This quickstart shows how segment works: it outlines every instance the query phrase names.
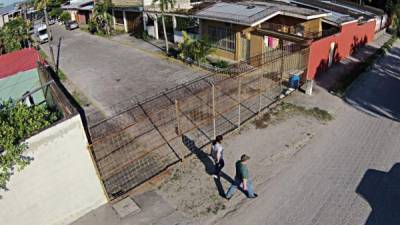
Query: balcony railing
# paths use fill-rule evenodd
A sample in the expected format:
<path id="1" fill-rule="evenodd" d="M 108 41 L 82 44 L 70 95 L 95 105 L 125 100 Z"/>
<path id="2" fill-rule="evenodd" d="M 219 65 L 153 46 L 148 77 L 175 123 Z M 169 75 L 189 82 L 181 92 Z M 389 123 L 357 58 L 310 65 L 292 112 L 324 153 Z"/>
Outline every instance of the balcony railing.
<path id="1" fill-rule="evenodd" d="M 304 31 L 304 27 L 301 25 L 291 26 L 279 24 L 271 23 L 266 23 L 266 22 L 262 24 L 262 29 L 267 30 L 274 31 L 287 34 L 295 35 L 300 37 L 304 37 L 306 39 L 319 39 L 328 36 L 332 35 L 339 32 L 339 29 L 334 27 L 332 28 L 326 29 L 319 32 L 308 32 Z"/>

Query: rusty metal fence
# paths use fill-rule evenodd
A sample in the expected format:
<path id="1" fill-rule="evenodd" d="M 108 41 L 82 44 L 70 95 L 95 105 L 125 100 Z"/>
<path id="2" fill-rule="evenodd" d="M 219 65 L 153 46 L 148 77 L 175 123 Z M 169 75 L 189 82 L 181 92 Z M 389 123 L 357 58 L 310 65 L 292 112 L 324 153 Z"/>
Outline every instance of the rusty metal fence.
<path id="1" fill-rule="evenodd" d="M 224 134 L 240 128 L 242 124 L 256 115 L 277 100 L 285 87 L 285 82 L 291 73 L 306 70 L 308 49 L 292 46 L 273 51 L 234 65 L 224 74 L 211 74 L 181 85 L 146 100 L 137 103 L 115 115 L 91 126 L 90 131 L 92 137 L 91 152 L 96 162 L 99 173 L 109 198 L 113 199 L 127 192 L 160 173 L 170 166 L 181 161 L 195 150 L 207 145 L 217 134 Z"/>

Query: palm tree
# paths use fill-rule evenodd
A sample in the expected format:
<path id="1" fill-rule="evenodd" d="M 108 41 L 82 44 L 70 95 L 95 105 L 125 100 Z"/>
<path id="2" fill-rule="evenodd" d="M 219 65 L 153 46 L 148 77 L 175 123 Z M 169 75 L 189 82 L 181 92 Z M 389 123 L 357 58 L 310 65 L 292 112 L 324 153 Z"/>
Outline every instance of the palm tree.
<path id="1" fill-rule="evenodd" d="M 169 5 L 172 9 L 174 7 L 175 1 L 176 0 L 153 0 L 152 3 L 154 5 L 158 3 L 161 14 L 163 29 L 164 36 L 166 49 L 166 51 L 167 55 L 169 51 L 168 42 L 166 30 L 165 21 L 165 10 L 166 12 L 169 8 Z"/>
<path id="2" fill-rule="evenodd" d="M 111 25 L 110 25 L 112 21 L 112 17 L 109 13 L 110 1 L 107 0 L 102 3 L 96 3 L 93 12 L 93 18 L 96 23 L 96 28 L 98 31 L 103 30 L 109 35 L 111 30 Z"/>
<path id="3" fill-rule="evenodd" d="M 52 63 L 54 65 L 55 65 L 54 52 L 53 53 L 52 38 L 52 34 L 49 26 L 47 10 L 47 5 L 49 0 L 35 0 L 34 7 L 35 5 L 35 9 L 39 10 L 43 10 L 44 12 L 46 26 L 48 35 L 48 39 L 49 47 Z"/>

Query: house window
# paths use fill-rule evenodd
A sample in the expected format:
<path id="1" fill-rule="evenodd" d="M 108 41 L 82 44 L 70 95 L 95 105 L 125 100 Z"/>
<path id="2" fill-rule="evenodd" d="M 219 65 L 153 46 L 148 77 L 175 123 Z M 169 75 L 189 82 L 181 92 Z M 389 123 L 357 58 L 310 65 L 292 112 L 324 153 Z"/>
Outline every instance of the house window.
<path id="1" fill-rule="evenodd" d="M 121 11 L 114 11 L 115 22 L 118 24 L 124 24 L 123 16 L 123 12 Z"/>
<path id="2" fill-rule="evenodd" d="M 233 52 L 235 51 L 235 34 L 233 33 L 232 32 L 231 28 L 224 27 L 220 27 L 208 26 L 208 37 L 214 47 Z"/>

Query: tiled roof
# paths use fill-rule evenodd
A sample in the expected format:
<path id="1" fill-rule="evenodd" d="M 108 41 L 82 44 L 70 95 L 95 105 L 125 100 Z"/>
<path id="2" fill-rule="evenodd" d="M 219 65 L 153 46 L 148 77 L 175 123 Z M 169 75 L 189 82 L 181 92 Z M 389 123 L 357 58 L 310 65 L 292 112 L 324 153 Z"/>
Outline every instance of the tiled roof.
<path id="1" fill-rule="evenodd" d="M 16 73 L 25 71 L 30 70 L 37 67 L 37 61 L 41 59 L 40 58 L 39 54 L 35 49 L 31 48 L 26 48 L 21 50 L 13 52 L 3 55 L 0 56 L 0 79 L 16 74 Z"/>

